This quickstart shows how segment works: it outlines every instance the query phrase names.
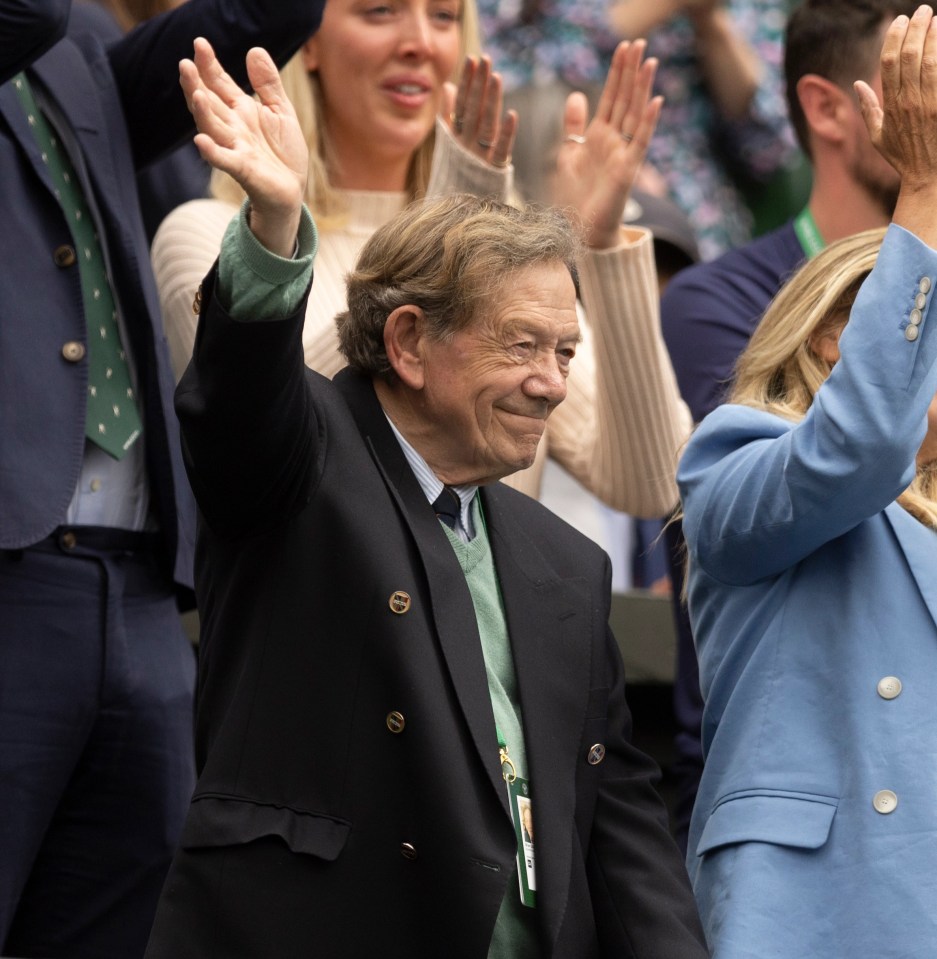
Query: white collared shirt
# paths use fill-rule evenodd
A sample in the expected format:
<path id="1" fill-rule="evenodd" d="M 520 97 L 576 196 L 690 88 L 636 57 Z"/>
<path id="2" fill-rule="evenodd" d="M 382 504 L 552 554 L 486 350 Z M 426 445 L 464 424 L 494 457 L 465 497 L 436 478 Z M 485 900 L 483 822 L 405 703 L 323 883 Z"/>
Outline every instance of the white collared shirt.
<path id="1" fill-rule="evenodd" d="M 430 504 L 434 503 L 446 485 L 436 476 L 419 452 L 406 440 L 385 412 L 385 416 L 399 443 L 406 459 L 419 483 Z M 478 489 L 477 485 L 451 486 L 450 488 L 458 495 L 461 506 L 458 522 L 454 531 L 463 542 L 469 542 L 476 536 L 471 514 L 471 505 Z"/>

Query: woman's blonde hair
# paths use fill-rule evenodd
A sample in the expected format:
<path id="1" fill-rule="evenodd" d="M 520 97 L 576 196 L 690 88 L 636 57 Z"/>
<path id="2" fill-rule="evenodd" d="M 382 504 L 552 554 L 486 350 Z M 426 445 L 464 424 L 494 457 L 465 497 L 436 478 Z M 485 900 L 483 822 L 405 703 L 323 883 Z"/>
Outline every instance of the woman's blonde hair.
<path id="1" fill-rule="evenodd" d="M 293 104 L 309 150 L 310 158 L 305 200 L 321 231 L 342 224 L 346 211 L 340 192 L 330 182 L 328 170 L 334 168 L 335 162 L 323 121 L 324 111 L 321 87 L 318 75 L 307 70 L 300 50 L 280 71 L 286 95 Z M 406 188 L 408 201 L 422 197 L 428 184 L 436 133 L 432 128 L 427 137 L 414 153 L 408 173 Z M 460 19 L 460 56 L 452 81 L 456 81 L 466 55 L 478 55 L 481 50 L 479 19 L 475 0 L 462 0 Z M 211 194 L 216 197 L 238 205 L 244 200 L 244 192 L 232 178 L 215 169 L 211 178 Z"/>
<path id="2" fill-rule="evenodd" d="M 831 371 L 832 365 L 815 351 L 811 343 L 828 334 L 836 334 L 845 326 L 860 287 L 874 266 L 885 231 L 881 228 L 866 231 L 833 243 L 805 264 L 782 288 L 770 305 L 738 362 L 730 402 L 762 409 L 794 421 L 802 419 L 812 403 L 814 396 Z M 937 469 L 931 464 L 919 468 L 914 481 L 897 501 L 925 525 L 937 528 Z"/>

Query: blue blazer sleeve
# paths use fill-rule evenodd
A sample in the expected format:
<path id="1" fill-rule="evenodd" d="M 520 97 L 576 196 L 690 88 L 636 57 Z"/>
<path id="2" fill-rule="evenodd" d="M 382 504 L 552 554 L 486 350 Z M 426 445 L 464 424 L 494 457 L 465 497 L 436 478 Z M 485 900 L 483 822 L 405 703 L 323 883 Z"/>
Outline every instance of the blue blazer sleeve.
<path id="1" fill-rule="evenodd" d="M 875 269 L 861 290 L 840 341 L 841 357 L 802 422 L 793 423 L 759 410 L 730 405 L 717 410 L 705 420 L 688 445 L 677 474 L 685 509 L 684 528 L 692 560 L 711 576 L 730 585 L 745 585 L 778 573 L 886 507 L 905 489 L 914 476 L 916 455 L 925 433 L 927 409 L 937 389 L 937 320 L 930 317 L 937 278 L 937 253 L 900 227 L 892 226 L 886 235 Z M 922 291 L 927 295 L 916 340 L 905 335 L 916 298 Z"/>

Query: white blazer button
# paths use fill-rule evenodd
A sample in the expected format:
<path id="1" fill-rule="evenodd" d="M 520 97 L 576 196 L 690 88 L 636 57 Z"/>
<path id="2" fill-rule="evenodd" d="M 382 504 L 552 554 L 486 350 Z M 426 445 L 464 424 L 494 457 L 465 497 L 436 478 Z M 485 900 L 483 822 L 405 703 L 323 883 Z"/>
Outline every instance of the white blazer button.
<path id="1" fill-rule="evenodd" d="M 931 288 L 931 281 L 929 277 L 926 276 L 920 279 L 919 286 L 919 290 L 925 294 L 929 292 Z"/>
<path id="2" fill-rule="evenodd" d="M 877 692 L 883 699 L 890 700 L 894 699 L 899 696 L 902 691 L 902 683 L 897 677 L 891 676 L 886 676 L 879 681 L 877 685 Z"/>
<path id="3" fill-rule="evenodd" d="M 927 301 L 927 296 L 923 293 L 918 293 L 915 298 L 915 307 L 918 309 L 923 310 L 925 306 Z"/>
<path id="4" fill-rule="evenodd" d="M 898 802 L 898 797 L 892 790 L 881 790 L 874 795 L 873 800 L 873 807 L 879 813 L 884 815 L 892 813 L 897 808 Z"/>
<path id="5" fill-rule="evenodd" d="M 920 325 L 922 321 L 922 313 L 920 309 L 916 308 L 911 310 L 909 318 L 910 323 L 916 326 Z"/>
<path id="6" fill-rule="evenodd" d="M 917 326 L 909 325 L 905 329 L 904 336 L 910 342 L 914 342 L 918 338 L 919 330 Z"/>

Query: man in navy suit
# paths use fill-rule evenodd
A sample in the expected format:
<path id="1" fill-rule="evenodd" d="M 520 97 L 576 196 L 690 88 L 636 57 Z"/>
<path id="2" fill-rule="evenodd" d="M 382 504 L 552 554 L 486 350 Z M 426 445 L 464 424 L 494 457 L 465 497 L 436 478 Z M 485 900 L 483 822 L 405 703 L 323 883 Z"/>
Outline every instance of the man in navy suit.
<path id="1" fill-rule="evenodd" d="M 191 119 L 178 86 L 178 64 L 198 34 L 210 37 L 231 62 L 242 62 L 249 46 L 263 42 L 281 61 L 316 28 L 323 3 L 313 0 L 194 0 L 107 46 L 69 0 L 0 0 L 0 177 L 5 225 L 0 235 L 0 823 L 0 950 L 4 955 L 120 959 L 141 955 L 194 780 L 191 734 L 194 657 L 179 624 L 177 601 L 191 590 L 194 508 L 181 466 L 171 395 L 173 383 L 135 184 L 136 173 L 190 133 Z"/>

